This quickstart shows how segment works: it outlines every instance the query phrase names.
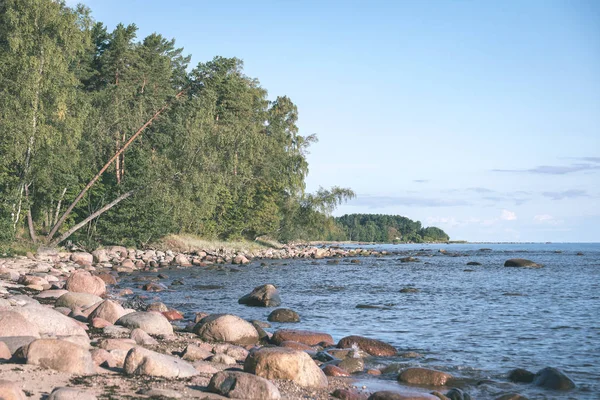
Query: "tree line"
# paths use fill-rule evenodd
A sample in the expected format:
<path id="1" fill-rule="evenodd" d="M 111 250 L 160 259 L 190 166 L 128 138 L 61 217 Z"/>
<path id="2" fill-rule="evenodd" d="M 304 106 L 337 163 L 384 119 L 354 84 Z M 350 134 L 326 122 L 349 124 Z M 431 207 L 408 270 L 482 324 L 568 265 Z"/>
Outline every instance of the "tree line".
<path id="1" fill-rule="evenodd" d="M 110 32 L 104 24 L 94 20 L 87 6 L 67 7 L 63 1 L 43 0 L 1 0 L 0 13 L 0 241 L 8 242 L 24 235 L 33 241 L 57 244 L 67 239 L 92 245 L 107 243 L 147 244 L 168 233 L 188 233 L 224 239 L 251 238 L 266 234 L 280 240 L 310 239 L 319 225 L 327 222 L 334 207 L 355 195 L 351 190 L 337 187 L 305 193 L 305 178 L 308 172 L 307 150 L 317 137 L 300 135 L 297 127 L 298 109 L 286 95 L 271 101 L 257 79 L 245 75 L 241 59 L 218 57 L 190 68 L 190 57 L 170 39 L 154 33 L 138 41 L 137 26 L 120 24 Z"/>
<path id="2" fill-rule="evenodd" d="M 444 231 L 436 227 L 422 227 L 420 222 L 398 215 L 364 214 L 352 214 L 334 218 L 336 228 L 328 233 L 329 240 L 344 240 L 366 242 L 376 242 L 383 243 L 406 242 L 416 243 L 429 242 L 447 242 L 450 238 Z"/>

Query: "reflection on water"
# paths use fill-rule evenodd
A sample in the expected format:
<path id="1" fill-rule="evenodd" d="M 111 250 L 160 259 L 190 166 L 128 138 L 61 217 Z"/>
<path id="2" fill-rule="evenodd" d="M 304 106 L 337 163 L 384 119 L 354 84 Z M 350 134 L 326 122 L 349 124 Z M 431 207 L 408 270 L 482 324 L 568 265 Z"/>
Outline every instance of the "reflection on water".
<path id="1" fill-rule="evenodd" d="M 248 319 L 265 320 L 272 309 L 245 307 L 236 301 L 259 284 L 271 283 L 279 287 L 284 307 L 296 310 L 302 319 L 294 328 L 321 330 L 332 334 L 336 340 L 353 333 L 380 339 L 395 345 L 401 352 L 414 351 L 422 354 L 422 358 L 369 360 L 376 368 L 398 362 L 405 366 L 420 365 L 447 371 L 465 379 L 466 390 L 480 398 L 488 398 L 509 391 L 516 391 L 533 398 L 562 398 L 593 399 L 600 390 L 600 306 L 598 291 L 600 287 L 600 244 L 537 244 L 487 245 L 389 245 L 376 248 L 396 252 L 391 256 L 362 258 L 359 265 L 343 259 L 337 264 L 327 264 L 326 260 L 295 260 L 255 262 L 233 273 L 227 269 L 208 270 L 202 268 L 172 269 L 163 283 L 181 280 L 183 285 L 172 286 L 173 291 L 149 294 L 185 313 L 191 319 L 194 312 L 233 313 Z M 519 367 L 535 371 L 547 366 L 562 368 L 579 386 L 567 396 L 506 382 L 505 375 L 510 369 Z M 527 258 L 546 266 L 540 269 L 503 268 L 506 258 Z M 397 385 L 392 376 L 384 374 L 381 378 L 364 377 L 373 385 Z M 399 257 L 418 256 L 420 262 L 400 262 Z M 139 284 L 126 277 L 121 283 L 122 287 Z M 467 270 L 466 264 L 471 261 L 482 263 Z M 273 323 L 273 330 L 290 325 Z"/>

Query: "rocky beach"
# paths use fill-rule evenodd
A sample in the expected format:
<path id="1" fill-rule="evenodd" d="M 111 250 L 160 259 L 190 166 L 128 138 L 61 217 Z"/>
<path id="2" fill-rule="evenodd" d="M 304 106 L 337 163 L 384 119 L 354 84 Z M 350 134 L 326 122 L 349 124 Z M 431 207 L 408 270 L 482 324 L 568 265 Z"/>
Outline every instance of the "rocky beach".
<path id="1" fill-rule="evenodd" d="M 210 314 L 199 308 L 195 313 L 184 313 L 152 298 L 154 294 L 170 289 L 160 281 L 168 278 L 168 274 L 190 269 L 239 270 L 252 264 L 276 260 L 304 259 L 310 262 L 320 260 L 331 266 L 342 261 L 354 266 L 367 259 L 395 255 L 389 251 L 329 247 L 293 246 L 249 252 L 225 250 L 182 253 L 130 249 L 114 246 L 92 252 L 63 252 L 47 248 L 26 256 L 0 259 L 0 399 L 76 399 L 185 398 L 213 399 L 224 398 L 251 399 L 473 399 L 469 388 L 482 384 L 437 369 L 384 362 L 392 358 L 419 358 L 419 353 L 401 351 L 379 338 L 350 335 L 335 341 L 324 325 L 321 331 L 294 329 L 301 316 L 293 310 L 283 308 L 278 288 L 266 282 L 240 298 L 237 305 L 269 308 L 268 322 L 233 314 L 226 309 Z M 493 398 L 507 400 L 528 398 L 512 389 L 533 386 L 549 389 L 551 394 L 566 393 L 576 385 L 566 374 L 549 366 L 536 372 L 520 369 L 506 371 L 506 392 Z M 365 377 L 382 380 L 384 390 L 373 390 L 361 384 Z M 137 287 L 126 287 L 120 283 L 123 277 L 139 282 Z M 518 261 L 511 261 L 520 268 L 542 267 Z M 419 262 L 415 257 L 399 257 L 401 263 Z M 270 324 L 276 324 L 280 328 L 268 333 Z M 170 287 L 176 287 L 178 282 L 172 280 Z"/>

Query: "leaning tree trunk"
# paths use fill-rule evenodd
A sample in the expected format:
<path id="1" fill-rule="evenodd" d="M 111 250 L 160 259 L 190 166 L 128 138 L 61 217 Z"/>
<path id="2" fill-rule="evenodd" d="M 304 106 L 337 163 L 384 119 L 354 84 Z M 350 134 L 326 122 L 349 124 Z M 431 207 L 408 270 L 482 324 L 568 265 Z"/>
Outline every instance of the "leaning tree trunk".
<path id="1" fill-rule="evenodd" d="M 95 212 L 79 223 L 74 226 L 69 230 L 62 235 L 57 239 L 50 243 L 53 246 L 57 245 L 66 239 L 89 222 L 95 218 L 96 218 L 113 207 L 120 202 L 131 196 L 136 192 L 133 190 L 123 194 L 116 199 L 111 202 Z"/>

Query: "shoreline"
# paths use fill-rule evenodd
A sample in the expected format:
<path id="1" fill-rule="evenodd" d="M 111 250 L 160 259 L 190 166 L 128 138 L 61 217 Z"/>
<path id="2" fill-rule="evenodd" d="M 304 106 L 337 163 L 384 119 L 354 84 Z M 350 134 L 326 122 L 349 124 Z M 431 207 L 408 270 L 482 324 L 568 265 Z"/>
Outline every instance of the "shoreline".
<path id="1" fill-rule="evenodd" d="M 60 252 L 45 248 L 35 255 L 0 259 L 0 317 L 22 313 L 31 324 L 32 336 L 10 332 L 10 337 L 31 337 L 20 351 L 0 326 L 0 342 L 12 343 L 8 354 L 0 364 L 1 375 L 35 398 L 42 398 L 58 386 L 74 387 L 82 391 L 77 398 L 106 398 L 110 399 L 159 397 L 224 399 L 223 392 L 215 393 L 215 382 L 221 372 L 231 379 L 257 379 L 262 377 L 250 360 L 258 354 L 290 357 L 281 367 L 292 367 L 295 359 L 304 357 L 299 369 L 284 378 L 270 376 L 247 385 L 255 390 L 257 385 L 285 399 L 330 399 L 334 392 L 341 399 L 395 399 L 392 395 L 361 390 L 356 385 L 367 378 L 377 379 L 382 374 L 397 381 L 394 391 L 414 399 L 449 399 L 444 394 L 456 386 L 464 388 L 464 383 L 442 371 L 418 368 L 406 368 L 390 371 L 385 367 L 366 370 L 365 361 L 375 357 L 398 357 L 398 350 L 376 338 L 346 337 L 335 343 L 329 333 L 281 329 L 271 334 L 262 329 L 264 322 L 249 323 L 240 318 L 219 322 L 224 330 L 220 336 L 206 333 L 219 314 L 197 314 L 193 320 L 185 321 L 181 313 L 161 303 L 152 303 L 148 309 L 129 290 L 118 285 L 120 276 L 152 271 L 159 276 L 171 268 L 208 268 L 226 263 L 245 265 L 242 257 L 279 259 L 290 258 L 307 258 L 311 259 L 394 255 L 394 252 L 378 252 L 362 249 L 319 248 L 314 246 L 285 246 L 280 249 L 266 249 L 244 253 L 223 249 L 217 252 L 197 251 L 192 254 L 131 249 L 114 246 L 92 252 Z M 47 340 L 35 340 L 36 332 L 43 338 L 55 338 L 52 344 L 68 342 L 74 351 L 80 351 L 94 363 L 85 370 L 81 369 L 81 360 L 71 361 L 65 351 L 53 352 L 54 361 L 35 362 L 35 342 L 50 346 Z M 120 320 L 129 314 L 154 320 L 139 331 L 135 325 Z M 153 291 L 162 291 L 160 279 L 145 279 L 138 282 L 145 287 L 150 299 Z M 245 328 L 257 333 L 254 339 L 229 337 L 231 332 L 245 332 Z M 267 288 L 265 292 L 254 297 L 258 302 L 278 297 Z M 266 392 L 246 392 L 242 398 L 268 398 Z M 64 297 L 75 296 L 72 305 Z M 146 360 L 133 366 L 137 357 Z M 189 266 L 177 264 L 185 260 Z M 92 301 L 80 299 L 93 296 Z M 4 389 L 0 383 L 0 398 Z M 269 304 L 273 310 L 279 305 Z M 180 321 L 174 326 L 169 322 Z"/>

